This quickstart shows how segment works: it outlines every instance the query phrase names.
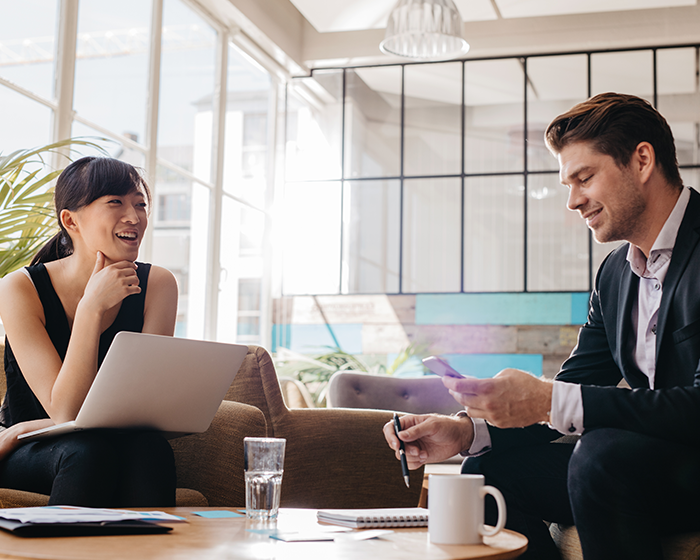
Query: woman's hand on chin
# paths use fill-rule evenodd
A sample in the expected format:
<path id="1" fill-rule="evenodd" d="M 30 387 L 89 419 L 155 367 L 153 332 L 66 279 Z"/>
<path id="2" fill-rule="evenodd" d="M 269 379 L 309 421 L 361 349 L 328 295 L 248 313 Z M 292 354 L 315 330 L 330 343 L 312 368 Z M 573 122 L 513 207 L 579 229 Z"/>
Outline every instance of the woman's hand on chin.
<path id="1" fill-rule="evenodd" d="M 1 461 L 24 443 L 17 439 L 19 435 L 54 425 L 53 419 L 42 419 L 23 422 L 14 425 L 0 432 L 0 459 Z"/>
<path id="2" fill-rule="evenodd" d="M 129 295 L 140 293 L 139 281 L 136 271 L 137 265 L 129 261 L 120 261 L 107 265 L 105 257 L 99 250 L 96 254 L 96 259 L 94 268 L 85 290 L 83 297 L 79 303 L 79 307 L 88 306 L 102 313 L 118 304 Z"/>

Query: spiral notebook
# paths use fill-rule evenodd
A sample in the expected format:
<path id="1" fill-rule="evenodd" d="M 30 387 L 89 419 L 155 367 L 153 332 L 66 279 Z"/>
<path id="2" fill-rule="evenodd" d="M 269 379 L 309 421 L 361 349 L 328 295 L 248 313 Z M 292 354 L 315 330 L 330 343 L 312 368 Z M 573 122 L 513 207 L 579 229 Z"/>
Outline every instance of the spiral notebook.
<path id="1" fill-rule="evenodd" d="M 428 525 L 428 510 L 424 508 L 378 508 L 376 509 L 339 509 L 319 510 L 317 514 L 317 521 L 355 528 L 398 527 L 423 527 Z"/>

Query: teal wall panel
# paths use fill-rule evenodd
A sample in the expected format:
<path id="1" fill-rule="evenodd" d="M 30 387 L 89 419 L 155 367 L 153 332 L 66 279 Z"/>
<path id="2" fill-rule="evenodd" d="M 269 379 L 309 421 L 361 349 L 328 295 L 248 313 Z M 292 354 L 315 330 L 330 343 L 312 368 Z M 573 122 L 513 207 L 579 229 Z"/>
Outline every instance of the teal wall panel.
<path id="1" fill-rule="evenodd" d="M 306 354 L 329 352 L 329 347 L 336 347 L 333 339 L 326 325 L 320 324 L 303 325 L 275 324 L 272 331 L 272 352 L 276 352 L 278 347 L 284 347 L 296 352 Z M 331 326 L 342 350 L 352 354 L 362 354 L 362 324 L 335 324 Z"/>
<path id="2" fill-rule="evenodd" d="M 571 324 L 576 325 L 582 325 L 587 321 L 588 309 L 590 295 L 587 291 L 582 293 L 572 293 L 572 315 Z"/>
<path id="3" fill-rule="evenodd" d="M 446 354 L 441 357 L 446 359 L 456 370 L 465 375 L 481 378 L 488 378 L 492 377 L 502 370 L 508 368 L 514 368 L 527 371 L 537 376 L 541 376 L 543 369 L 543 356 L 539 354 Z"/>
<path id="4" fill-rule="evenodd" d="M 539 354 L 441 354 L 442 358 L 446 359 L 456 370 L 466 375 L 481 378 L 490 378 L 502 370 L 508 368 L 521 369 L 538 376 L 542 375 L 543 369 L 543 356 Z M 433 375 L 427 371 L 418 358 L 413 357 L 398 369 L 395 375 L 399 377 L 420 377 L 424 375 Z M 386 357 L 388 368 L 398 354 L 391 354 Z"/>
<path id="5" fill-rule="evenodd" d="M 480 293 L 478 294 L 420 294 L 416 296 L 416 324 L 429 325 L 486 325 L 559 325 L 580 324 L 586 319 L 580 320 L 583 298 L 587 303 L 588 293 Z"/>

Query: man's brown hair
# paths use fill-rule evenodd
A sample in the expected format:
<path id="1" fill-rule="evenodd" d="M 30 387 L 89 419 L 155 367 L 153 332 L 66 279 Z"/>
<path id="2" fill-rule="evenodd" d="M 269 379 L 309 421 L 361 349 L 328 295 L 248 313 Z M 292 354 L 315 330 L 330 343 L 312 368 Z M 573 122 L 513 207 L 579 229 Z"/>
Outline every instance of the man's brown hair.
<path id="1" fill-rule="evenodd" d="M 611 156 L 619 167 L 627 166 L 634 151 L 641 141 L 651 143 L 656 155 L 656 160 L 664 176 L 671 185 L 677 188 L 682 188 L 682 180 L 679 172 L 673 135 L 665 118 L 647 101 L 635 96 L 610 92 L 597 95 L 575 106 L 567 112 L 555 118 L 548 127 L 545 133 L 545 140 L 549 149 L 556 155 L 568 144 L 581 141 L 590 142 L 593 148 L 600 153 Z"/>

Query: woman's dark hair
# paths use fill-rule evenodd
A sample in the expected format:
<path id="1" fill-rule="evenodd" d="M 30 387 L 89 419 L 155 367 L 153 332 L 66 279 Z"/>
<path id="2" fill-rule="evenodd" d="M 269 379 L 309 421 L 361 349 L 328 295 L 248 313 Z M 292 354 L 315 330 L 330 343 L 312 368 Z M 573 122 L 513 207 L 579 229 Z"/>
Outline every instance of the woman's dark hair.
<path id="1" fill-rule="evenodd" d="M 612 157 L 619 167 L 627 166 L 634 151 L 641 142 L 649 142 L 653 147 L 658 165 L 667 181 L 677 189 L 682 189 L 682 180 L 679 172 L 673 135 L 669 125 L 662 115 L 647 100 L 631 95 L 610 92 L 597 95 L 577 105 L 551 122 L 545 133 L 545 140 L 550 150 L 555 154 L 559 154 L 565 146 L 573 142 L 586 141 L 591 143 L 592 147 L 600 153 Z"/>
<path id="2" fill-rule="evenodd" d="M 151 195 L 149 187 L 137 169 L 128 163 L 115 159 L 103 157 L 83 157 L 67 166 L 57 179 L 54 194 L 54 203 L 60 231 L 43 246 L 34 257 L 31 264 L 44 263 L 60 259 L 69 256 L 73 251 L 72 241 L 61 221 L 60 216 L 62 210 L 76 211 L 104 196 L 123 196 L 137 190 L 143 191 L 150 209 Z"/>

